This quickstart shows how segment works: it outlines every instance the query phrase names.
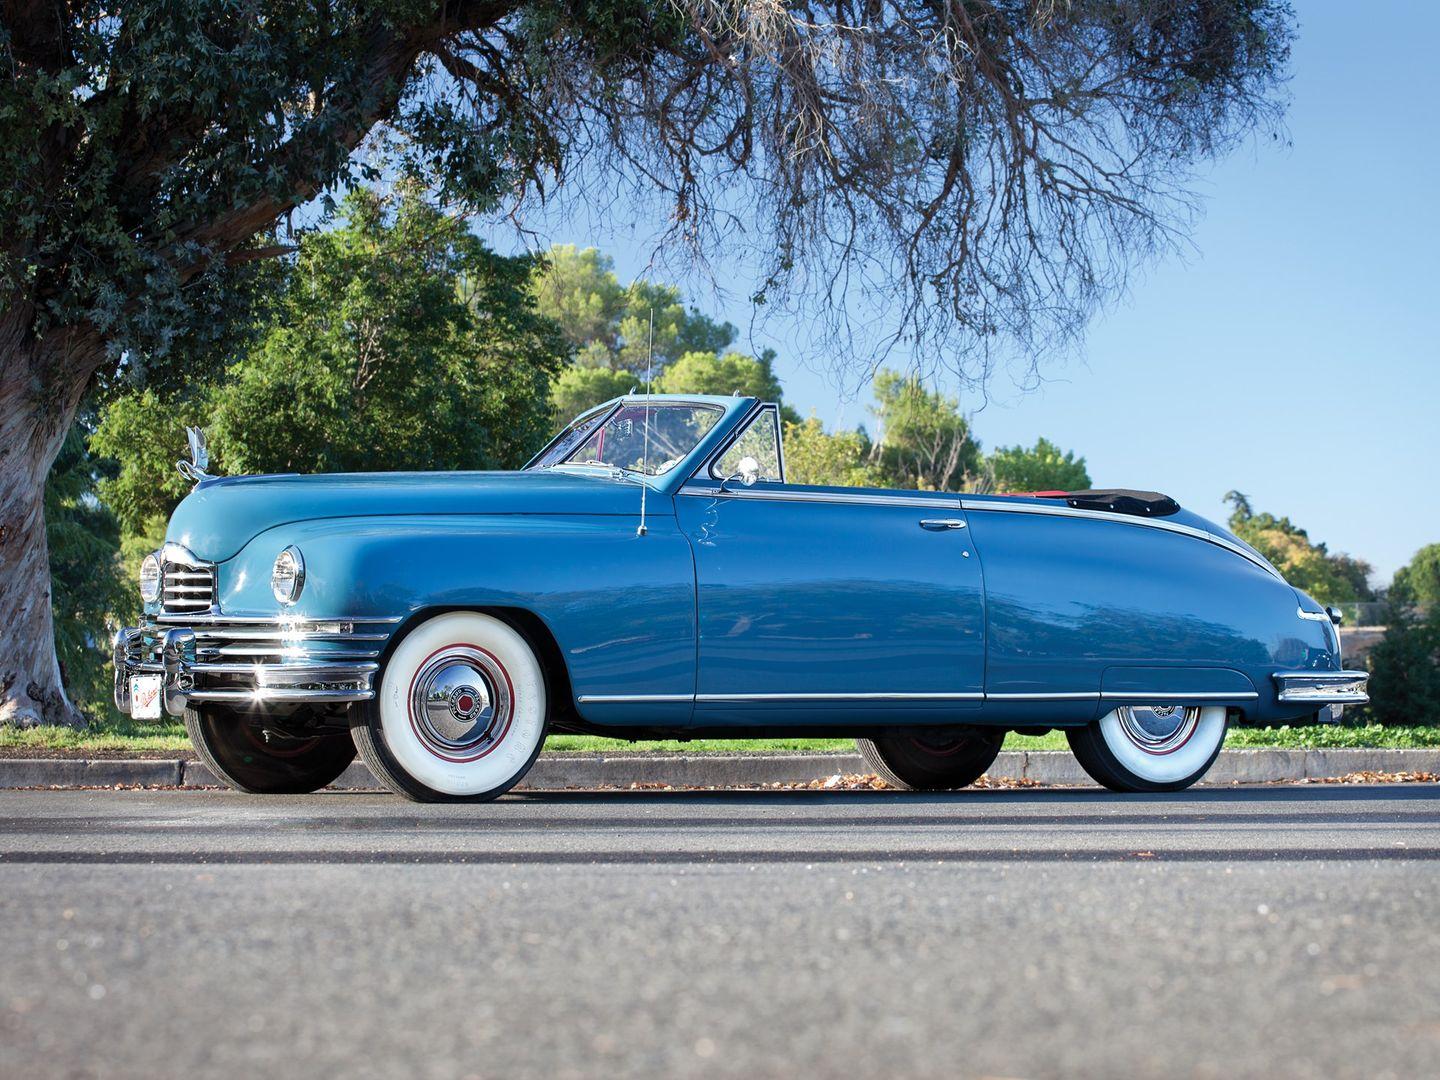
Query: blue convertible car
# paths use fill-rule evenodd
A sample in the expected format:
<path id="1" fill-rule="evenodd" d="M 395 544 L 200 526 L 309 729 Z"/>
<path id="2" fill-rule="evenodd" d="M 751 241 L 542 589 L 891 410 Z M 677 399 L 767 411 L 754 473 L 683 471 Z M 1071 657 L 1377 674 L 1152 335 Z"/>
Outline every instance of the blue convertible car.
<path id="1" fill-rule="evenodd" d="M 1336 617 L 1296 590 L 1252 547 L 1158 493 L 1128 491 L 1051 492 L 1017 497 L 823 487 L 787 483 L 777 406 L 750 398 L 658 396 L 617 399 L 579 416 L 521 472 L 208 477 L 199 433 L 182 468 L 199 483 L 173 514 L 164 548 L 144 559 L 140 577 L 145 617 L 115 639 L 116 705 L 136 716 L 182 715 L 197 751 L 218 777 L 246 792 L 309 792 L 335 779 L 358 751 L 376 776 L 398 793 L 420 800 L 491 799 L 518 782 L 552 731 L 630 737 L 854 736 L 876 772 L 901 788 L 958 788 L 990 767 L 1006 732 L 1063 729 L 1088 774 L 1118 791 L 1178 790 L 1197 781 L 1217 756 L 1229 723 L 1289 721 L 1365 700 L 1366 673 L 1343 670 Z"/>

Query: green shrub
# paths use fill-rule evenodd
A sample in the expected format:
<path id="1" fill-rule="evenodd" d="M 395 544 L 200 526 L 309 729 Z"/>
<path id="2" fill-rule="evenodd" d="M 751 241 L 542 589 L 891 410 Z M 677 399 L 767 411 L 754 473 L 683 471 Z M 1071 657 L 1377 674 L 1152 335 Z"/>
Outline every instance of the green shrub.
<path id="1" fill-rule="evenodd" d="M 1387 634 L 1371 651 L 1368 662 L 1371 671 L 1369 717 L 1376 722 L 1389 725 L 1440 724 L 1440 605 L 1422 618 L 1396 611 Z"/>

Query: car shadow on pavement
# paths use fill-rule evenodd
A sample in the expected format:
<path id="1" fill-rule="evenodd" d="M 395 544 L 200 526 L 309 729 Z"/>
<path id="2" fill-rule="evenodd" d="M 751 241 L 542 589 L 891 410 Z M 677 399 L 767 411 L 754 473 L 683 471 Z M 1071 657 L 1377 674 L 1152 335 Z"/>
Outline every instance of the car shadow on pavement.
<path id="1" fill-rule="evenodd" d="M 973 789 L 945 792 L 881 791 L 706 789 L 685 789 L 522 791 L 506 794 L 501 801 L 528 801 L 570 804 L 611 805 L 646 803 L 673 805 L 685 803 L 763 805 L 812 805 L 818 803 L 866 804 L 919 806 L 934 803 L 950 806 L 958 803 L 1028 805 L 1044 803 L 1129 806 L 1151 803 L 1181 803 L 1191 805 L 1248 803 L 1338 803 L 1440 799 L 1440 784 L 1417 783 L 1413 784 L 1281 784 L 1192 789 L 1173 793 L 1118 793 L 1092 787 Z"/>

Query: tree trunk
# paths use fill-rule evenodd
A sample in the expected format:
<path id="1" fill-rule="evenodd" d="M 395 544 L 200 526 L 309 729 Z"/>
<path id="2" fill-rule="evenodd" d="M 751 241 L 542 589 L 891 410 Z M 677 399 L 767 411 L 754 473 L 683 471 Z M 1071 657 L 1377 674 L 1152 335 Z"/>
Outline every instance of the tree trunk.
<path id="1" fill-rule="evenodd" d="M 49 561 L 43 506 L 46 479 L 76 413 L 88 379 L 104 354 L 94 336 L 83 331 L 59 332 L 40 340 L 30 330 L 32 311 L 21 306 L 0 311 L 0 726 L 48 724 L 83 725 L 84 718 L 65 695 L 54 644 Z"/>

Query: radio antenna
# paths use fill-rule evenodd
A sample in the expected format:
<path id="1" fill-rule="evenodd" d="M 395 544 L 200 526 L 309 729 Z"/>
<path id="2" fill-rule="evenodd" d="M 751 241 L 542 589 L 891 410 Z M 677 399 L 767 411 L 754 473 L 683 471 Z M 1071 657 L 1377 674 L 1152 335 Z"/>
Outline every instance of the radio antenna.
<path id="1" fill-rule="evenodd" d="M 653 383 L 653 345 L 654 309 L 650 308 L 647 359 L 646 396 L 645 403 L 642 459 L 641 510 L 637 536 L 643 537 L 647 534 L 646 515 L 646 498 L 648 490 L 648 458 L 650 406 Z"/>

